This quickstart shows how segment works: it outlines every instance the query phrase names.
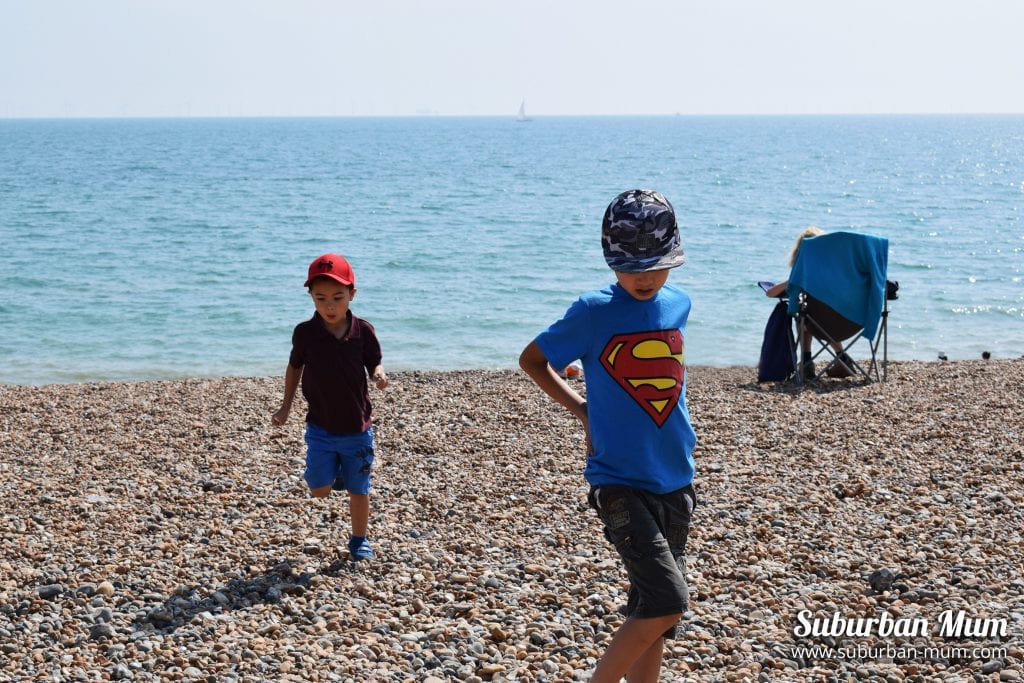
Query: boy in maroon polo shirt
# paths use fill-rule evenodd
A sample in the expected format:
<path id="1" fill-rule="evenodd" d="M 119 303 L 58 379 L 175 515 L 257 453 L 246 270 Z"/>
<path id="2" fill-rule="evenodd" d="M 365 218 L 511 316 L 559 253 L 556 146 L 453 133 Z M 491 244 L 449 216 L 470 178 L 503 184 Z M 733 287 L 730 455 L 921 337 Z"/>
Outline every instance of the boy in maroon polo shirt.
<path id="1" fill-rule="evenodd" d="M 382 354 L 373 326 L 352 314 L 349 307 L 356 293 L 352 268 L 342 256 L 329 253 L 316 258 L 309 268 L 306 284 L 315 306 L 314 317 L 295 326 L 292 338 L 292 348 L 285 376 L 284 397 L 280 408 L 272 417 L 272 424 L 280 426 L 286 423 L 300 379 L 303 393 L 308 405 L 305 439 L 307 447 L 305 479 L 314 498 L 327 498 L 333 490 L 348 490 L 352 531 L 348 546 L 352 560 L 374 559 L 375 555 L 367 539 L 370 475 L 374 458 L 374 442 L 367 374 L 381 391 L 388 386 L 388 378 L 381 364 Z"/>

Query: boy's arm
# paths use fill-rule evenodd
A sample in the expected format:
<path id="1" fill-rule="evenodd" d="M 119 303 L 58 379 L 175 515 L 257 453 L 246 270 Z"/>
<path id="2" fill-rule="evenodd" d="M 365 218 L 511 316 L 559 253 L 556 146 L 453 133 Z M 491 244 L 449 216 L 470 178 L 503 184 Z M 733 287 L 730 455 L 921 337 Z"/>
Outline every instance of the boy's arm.
<path id="1" fill-rule="evenodd" d="M 532 341 L 522 352 L 519 359 L 520 366 L 547 395 L 566 408 L 586 425 L 587 421 L 586 401 L 556 373 L 547 360 L 536 341 Z"/>
<path id="2" fill-rule="evenodd" d="M 280 408 L 272 417 L 272 423 L 276 426 L 281 426 L 285 424 L 288 418 L 296 391 L 300 381 L 303 369 L 302 367 L 294 367 L 289 363 L 286 370 L 285 377 L 285 384 L 284 397 Z"/>

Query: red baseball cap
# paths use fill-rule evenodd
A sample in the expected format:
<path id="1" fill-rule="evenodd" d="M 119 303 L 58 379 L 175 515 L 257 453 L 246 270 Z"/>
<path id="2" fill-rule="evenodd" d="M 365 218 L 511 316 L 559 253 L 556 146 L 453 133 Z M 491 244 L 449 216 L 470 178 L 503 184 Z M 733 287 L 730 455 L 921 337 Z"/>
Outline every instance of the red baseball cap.
<path id="1" fill-rule="evenodd" d="M 315 259 L 309 267 L 307 279 L 303 286 L 308 288 L 314 279 L 321 276 L 328 277 L 344 285 L 354 286 L 354 273 L 348 261 L 342 256 L 331 253 L 326 253 Z"/>

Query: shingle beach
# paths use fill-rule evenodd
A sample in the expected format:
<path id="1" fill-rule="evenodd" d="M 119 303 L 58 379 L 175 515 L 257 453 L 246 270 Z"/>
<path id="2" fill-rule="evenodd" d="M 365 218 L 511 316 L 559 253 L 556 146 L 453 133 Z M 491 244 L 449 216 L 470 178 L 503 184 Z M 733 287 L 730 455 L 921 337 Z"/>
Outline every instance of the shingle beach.
<path id="1" fill-rule="evenodd" d="M 326 503 L 309 498 L 302 478 L 304 405 L 298 400 L 286 428 L 269 425 L 283 388 L 280 377 L 0 387 L 0 680 L 79 681 L 584 681 L 619 623 L 626 585 L 619 563 L 587 505 L 580 426 L 518 371 L 398 372 L 385 392 L 373 390 L 378 448 L 372 496 L 371 535 L 379 560 L 355 565 L 347 560 L 347 502 L 338 495 Z M 699 440 L 696 453 L 699 502 L 690 538 L 689 577 L 692 600 L 684 637 L 666 647 L 664 681 L 1017 681 L 1024 670 L 1024 360 L 892 363 L 884 385 L 829 379 L 805 389 L 756 382 L 753 368 L 688 368 L 688 401 Z M 868 635 L 795 635 L 801 613 L 810 624 L 867 623 Z M 939 632 L 960 615 L 960 639 Z"/>

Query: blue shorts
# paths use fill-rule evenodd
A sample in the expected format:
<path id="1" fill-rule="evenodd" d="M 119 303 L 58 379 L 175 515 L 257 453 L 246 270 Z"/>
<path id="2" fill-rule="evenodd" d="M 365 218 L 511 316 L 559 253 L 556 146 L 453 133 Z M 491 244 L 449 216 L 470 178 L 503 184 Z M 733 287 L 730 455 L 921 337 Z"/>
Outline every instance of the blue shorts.
<path id="1" fill-rule="evenodd" d="M 304 478 L 311 489 L 334 485 L 335 490 L 346 489 L 351 493 L 364 495 L 369 493 L 371 472 L 374 459 L 374 436 L 372 427 L 363 433 L 347 434 L 337 434 L 329 432 L 314 424 L 308 422 L 304 438 L 307 445 L 306 466 Z"/>

